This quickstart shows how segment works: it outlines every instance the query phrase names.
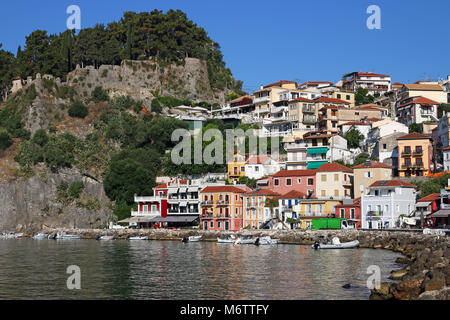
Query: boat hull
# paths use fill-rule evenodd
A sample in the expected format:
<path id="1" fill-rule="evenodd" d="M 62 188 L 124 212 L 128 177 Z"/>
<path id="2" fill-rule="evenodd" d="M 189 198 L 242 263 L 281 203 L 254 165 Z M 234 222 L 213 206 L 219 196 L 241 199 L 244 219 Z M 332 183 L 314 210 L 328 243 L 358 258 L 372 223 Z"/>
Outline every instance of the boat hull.
<path id="1" fill-rule="evenodd" d="M 357 240 L 349 242 L 336 244 L 320 244 L 318 247 L 318 249 L 350 249 L 359 247 L 359 241 Z M 314 245 L 311 247 L 314 248 Z"/>

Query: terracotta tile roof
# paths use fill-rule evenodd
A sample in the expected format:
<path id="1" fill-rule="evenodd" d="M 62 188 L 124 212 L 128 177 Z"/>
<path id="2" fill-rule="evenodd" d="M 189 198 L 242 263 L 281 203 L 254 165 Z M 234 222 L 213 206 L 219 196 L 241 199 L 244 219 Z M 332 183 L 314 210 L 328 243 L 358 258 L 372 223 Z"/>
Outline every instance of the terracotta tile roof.
<path id="1" fill-rule="evenodd" d="M 376 168 L 380 168 L 393 169 L 393 167 L 389 165 L 382 163 L 374 161 L 366 161 L 366 162 L 359 165 L 353 167 L 353 169 L 359 169 Z M 369 165 L 366 165 L 367 164 Z"/>
<path id="2" fill-rule="evenodd" d="M 345 123 L 338 125 L 338 127 L 341 126 L 369 126 L 372 124 L 360 122 L 348 122 L 346 123 Z"/>
<path id="3" fill-rule="evenodd" d="M 351 103 L 343 100 L 331 98 L 325 97 L 320 97 L 313 100 L 316 102 L 334 103 L 345 104 L 349 104 Z"/>
<path id="4" fill-rule="evenodd" d="M 294 84 L 298 85 L 297 84 L 295 81 L 281 80 L 281 81 L 267 85 L 262 88 L 265 88 L 263 89 L 272 87 L 277 86 L 281 86 L 283 84 Z"/>
<path id="5" fill-rule="evenodd" d="M 359 72 L 358 74 L 357 72 L 358 76 L 368 76 L 383 77 L 390 77 L 390 75 L 386 75 L 373 73 L 371 72 L 363 73 Z"/>
<path id="6" fill-rule="evenodd" d="M 442 149 L 442 151 L 446 151 L 450 150 L 450 146 L 448 147 L 446 147 Z"/>
<path id="7" fill-rule="evenodd" d="M 417 97 L 411 98 L 411 101 L 408 102 L 398 106 L 398 108 L 413 104 L 430 105 L 439 105 L 439 102 L 434 101 L 430 99 L 421 96 Z"/>
<path id="8" fill-rule="evenodd" d="M 352 173 L 353 171 L 352 169 L 345 166 L 341 164 L 337 163 L 325 163 L 321 165 L 321 166 L 318 170 L 317 168 L 317 172 L 347 172 Z"/>
<path id="9" fill-rule="evenodd" d="M 248 196 L 254 195 L 258 195 L 275 196 L 280 196 L 280 194 L 275 192 L 270 189 L 259 189 L 261 190 L 256 190 L 252 192 L 248 192 L 243 195 L 250 195 Z"/>
<path id="10" fill-rule="evenodd" d="M 312 103 L 315 101 L 305 98 L 299 98 L 291 100 L 290 99 L 289 103 L 296 102 L 307 102 Z"/>
<path id="11" fill-rule="evenodd" d="M 307 195 L 303 193 L 296 190 L 291 190 L 291 191 L 279 197 L 279 199 L 303 199 L 307 198 Z"/>
<path id="12" fill-rule="evenodd" d="M 416 186 L 412 184 L 410 184 L 400 180 L 380 180 L 382 181 L 377 181 L 371 185 L 370 184 L 370 188 L 377 187 L 411 187 L 416 188 Z"/>
<path id="13" fill-rule="evenodd" d="M 307 81 L 309 82 L 302 83 L 302 84 L 298 86 L 300 87 L 306 85 L 312 85 L 325 84 L 329 84 L 333 85 L 333 82 L 329 81 Z"/>
<path id="14" fill-rule="evenodd" d="M 229 185 L 224 185 L 226 186 L 210 186 L 206 187 L 200 192 L 204 193 L 223 192 L 244 193 L 248 191 L 243 188 Z"/>
<path id="15" fill-rule="evenodd" d="M 302 176 L 315 176 L 316 172 L 316 170 L 309 169 L 305 169 L 303 170 L 283 170 L 276 173 L 271 176 L 274 177 L 283 177 Z"/>
<path id="16" fill-rule="evenodd" d="M 153 189 L 163 189 L 167 188 L 167 184 L 163 184 L 161 185 L 157 186 Z"/>
<path id="17" fill-rule="evenodd" d="M 267 156 L 251 156 L 246 162 L 246 164 L 263 164 L 271 157 Z"/>
<path id="18" fill-rule="evenodd" d="M 433 193 L 418 200 L 417 202 L 429 202 L 434 201 L 440 198 L 440 193 Z"/>
<path id="19" fill-rule="evenodd" d="M 342 106 L 325 106 L 321 108 L 320 111 L 324 110 L 333 109 L 335 110 L 340 109 L 348 109 Z"/>
<path id="20" fill-rule="evenodd" d="M 443 91 L 443 89 L 440 85 L 434 84 L 404 84 L 405 87 L 410 90 L 432 91 Z"/>
<path id="21" fill-rule="evenodd" d="M 397 138 L 397 140 L 404 140 L 421 139 L 431 139 L 431 137 L 432 136 L 423 134 L 416 132 L 414 132 Z"/>

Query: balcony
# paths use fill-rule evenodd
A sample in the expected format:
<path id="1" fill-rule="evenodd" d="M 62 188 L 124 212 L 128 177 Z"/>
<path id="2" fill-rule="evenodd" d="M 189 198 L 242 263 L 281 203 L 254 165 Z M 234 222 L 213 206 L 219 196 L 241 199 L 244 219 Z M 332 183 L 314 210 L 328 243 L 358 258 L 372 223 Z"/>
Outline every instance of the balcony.
<path id="1" fill-rule="evenodd" d="M 161 216 L 161 215 L 160 211 L 132 211 L 131 214 L 132 217 L 147 217 L 151 218 L 153 217 L 157 217 Z"/>
<path id="2" fill-rule="evenodd" d="M 316 119 L 315 118 L 311 118 L 305 117 L 303 119 L 303 124 L 314 124 L 316 123 Z"/>
<path id="3" fill-rule="evenodd" d="M 202 203 L 201 201 L 201 205 L 206 206 L 212 206 L 214 205 L 214 201 L 203 201 Z"/>
<path id="4" fill-rule="evenodd" d="M 423 156 L 423 150 L 417 151 L 419 150 L 417 150 L 413 152 L 413 156 Z"/>
<path id="5" fill-rule="evenodd" d="M 266 102 L 270 101 L 270 97 L 268 94 L 267 96 L 257 97 L 254 99 L 253 103 L 257 104 L 256 103 Z"/>
<path id="6" fill-rule="evenodd" d="M 412 155 L 411 151 L 404 151 L 401 153 L 402 157 L 410 157 Z"/>
<path id="7" fill-rule="evenodd" d="M 412 169 L 414 167 L 413 164 L 404 164 L 400 167 L 402 167 L 402 169 Z"/>
<path id="8" fill-rule="evenodd" d="M 383 211 L 368 211 L 367 213 L 367 217 L 379 217 L 383 216 Z"/>
<path id="9" fill-rule="evenodd" d="M 302 109 L 303 114 L 304 113 L 309 113 L 313 114 L 315 113 L 315 109 L 314 108 L 304 107 Z"/>
<path id="10" fill-rule="evenodd" d="M 228 206 L 230 205 L 230 201 L 220 200 L 216 203 L 218 207 L 219 206 Z"/>
<path id="11" fill-rule="evenodd" d="M 152 196 L 150 197 L 135 197 L 135 202 L 158 202 L 162 199 L 167 199 L 167 197 L 165 196 L 160 196 L 154 197 L 156 196 Z"/>
<path id="12" fill-rule="evenodd" d="M 275 114 L 277 113 L 286 112 L 288 111 L 288 107 L 286 106 L 282 106 L 278 107 L 274 106 L 271 108 L 271 112 Z"/>

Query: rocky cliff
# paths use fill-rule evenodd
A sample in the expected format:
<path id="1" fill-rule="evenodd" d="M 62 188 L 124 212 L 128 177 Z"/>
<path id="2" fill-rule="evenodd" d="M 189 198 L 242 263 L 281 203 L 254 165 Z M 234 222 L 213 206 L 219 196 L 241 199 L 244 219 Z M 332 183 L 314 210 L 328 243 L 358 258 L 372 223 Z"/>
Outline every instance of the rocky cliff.
<path id="1" fill-rule="evenodd" d="M 28 179 L 0 180 L 0 232 L 17 232 L 22 231 L 37 232 L 46 227 L 66 227 L 70 226 L 78 228 L 100 228 L 105 226 L 114 219 L 110 208 L 111 204 L 104 192 L 102 184 L 90 178 L 82 176 L 76 169 L 66 169 L 56 173 L 48 173 L 41 171 L 36 175 Z M 58 198 L 57 189 L 62 181 L 70 184 L 76 181 L 82 181 L 84 185 L 83 191 L 78 201 L 63 201 Z"/>

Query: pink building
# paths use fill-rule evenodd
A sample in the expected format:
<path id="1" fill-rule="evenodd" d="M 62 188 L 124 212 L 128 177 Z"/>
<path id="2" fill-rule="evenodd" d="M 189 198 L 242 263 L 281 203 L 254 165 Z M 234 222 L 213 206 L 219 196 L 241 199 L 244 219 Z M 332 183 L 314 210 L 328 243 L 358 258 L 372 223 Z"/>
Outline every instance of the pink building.
<path id="1" fill-rule="evenodd" d="M 283 170 L 264 179 L 258 181 L 258 185 L 265 186 L 270 189 L 274 192 L 281 194 L 285 194 L 293 190 L 300 192 L 306 195 L 311 197 L 315 197 L 316 175 L 316 170 Z"/>

